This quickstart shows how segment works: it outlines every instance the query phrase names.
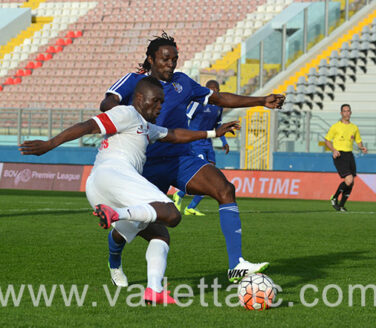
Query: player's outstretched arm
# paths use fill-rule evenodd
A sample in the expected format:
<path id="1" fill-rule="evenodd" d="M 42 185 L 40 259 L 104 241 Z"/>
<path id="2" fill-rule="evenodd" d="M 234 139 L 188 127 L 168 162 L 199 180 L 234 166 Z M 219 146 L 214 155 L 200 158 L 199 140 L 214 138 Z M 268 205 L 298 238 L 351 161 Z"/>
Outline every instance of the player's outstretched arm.
<path id="1" fill-rule="evenodd" d="M 105 112 L 120 104 L 120 100 L 118 96 L 117 95 L 108 93 L 104 99 L 102 101 L 100 105 L 100 111 Z"/>
<path id="2" fill-rule="evenodd" d="M 209 99 L 209 103 L 214 104 L 218 106 L 232 108 L 245 107 L 264 106 L 273 109 L 277 108 L 281 108 L 285 100 L 285 96 L 280 94 L 271 94 L 267 96 L 261 97 L 243 96 L 235 94 L 223 92 L 214 92 Z"/>
<path id="3" fill-rule="evenodd" d="M 239 130 L 240 128 L 239 121 L 234 121 L 223 124 L 215 130 L 211 131 L 196 131 L 185 129 L 176 129 L 168 130 L 167 136 L 159 140 L 163 142 L 180 143 L 186 143 L 201 139 L 220 137 L 229 132 L 234 134 L 234 130 Z"/>
<path id="4" fill-rule="evenodd" d="M 34 140 L 26 141 L 19 145 L 19 151 L 24 155 L 41 155 L 47 152 L 68 141 L 74 140 L 88 134 L 100 133 L 100 129 L 94 119 L 90 119 L 84 122 L 78 123 L 63 131 L 61 133 L 47 141 L 38 140 Z"/>

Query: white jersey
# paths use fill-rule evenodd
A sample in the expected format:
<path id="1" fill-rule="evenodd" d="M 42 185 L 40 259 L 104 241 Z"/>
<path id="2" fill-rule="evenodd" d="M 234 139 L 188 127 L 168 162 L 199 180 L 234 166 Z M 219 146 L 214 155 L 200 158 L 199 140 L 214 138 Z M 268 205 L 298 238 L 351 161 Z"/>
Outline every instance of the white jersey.
<path id="1" fill-rule="evenodd" d="M 98 125 L 104 138 L 98 152 L 94 165 L 94 169 L 99 165 L 108 163 L 109 165 L 122 167 L 132 165 L 141 175 L 146 159 L 146 149 L 149 143 L 152 143 L 159 139 L 164 138 L 168 132 L 167 128 L 161 127 L 146 121 L 138 111 L 132 106 L 119 105 L 104 113 L 100 114 L 93 118 Z"/>

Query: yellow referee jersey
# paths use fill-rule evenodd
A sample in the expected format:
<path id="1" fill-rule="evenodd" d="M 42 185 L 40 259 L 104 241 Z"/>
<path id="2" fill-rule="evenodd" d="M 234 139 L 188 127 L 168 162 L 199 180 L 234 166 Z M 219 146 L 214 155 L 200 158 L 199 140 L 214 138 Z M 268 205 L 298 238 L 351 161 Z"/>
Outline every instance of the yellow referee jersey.
<path id="1" fill-rule="evenodd" d="M 358 128 L 355 124 L 351 123 L 347 124 L 342 123 L 342 121 L 339 121 L 331 126 L 325 138 L 327 140 L 333 142 L 333 146 L 336 150 L 340 151 L 344 151 L 348 152 L 353 150 L 353 142 L 359 143 L 362 141 L 359 132 Z"/>

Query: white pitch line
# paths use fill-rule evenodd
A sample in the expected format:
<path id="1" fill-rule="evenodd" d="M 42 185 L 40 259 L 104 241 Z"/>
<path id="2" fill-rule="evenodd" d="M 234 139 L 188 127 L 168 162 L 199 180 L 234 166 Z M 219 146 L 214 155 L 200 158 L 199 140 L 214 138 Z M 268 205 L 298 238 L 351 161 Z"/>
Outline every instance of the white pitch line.
<path id="1" fill-rule="evenodd" d="M 363 212 L 350 211 L 346 213 L 350 214 L 376 214 L 376 212 Z"/>

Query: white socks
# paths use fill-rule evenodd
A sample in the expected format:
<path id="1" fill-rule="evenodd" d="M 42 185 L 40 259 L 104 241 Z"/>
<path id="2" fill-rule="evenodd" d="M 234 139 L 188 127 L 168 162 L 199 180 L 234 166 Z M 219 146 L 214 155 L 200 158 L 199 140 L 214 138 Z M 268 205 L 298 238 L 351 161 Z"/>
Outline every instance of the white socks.
<path id="1" fill-rule="evenodd" d="M 144 222 L 146 223 L 155 222 L 157 217 L 157 214 L 155 210 L 151 205 L 147 204 L 133 206 L 121 208 L 113 208 L 119 215 L 119 219 L 124 219 L 132 221 Z"/>
<path id="2" fill-rule="evenodd" d="M 147 276 L 148 280 L 147 287 L 148 287 L 159 293 L 163 291 L 162 280 L 164 276 L 165 271 L 167 264 L 167 258 L 169 247 L 167 243 L 159 239 L 152 239 L 149 243 L 146 253 L 147 267 Z"/>

